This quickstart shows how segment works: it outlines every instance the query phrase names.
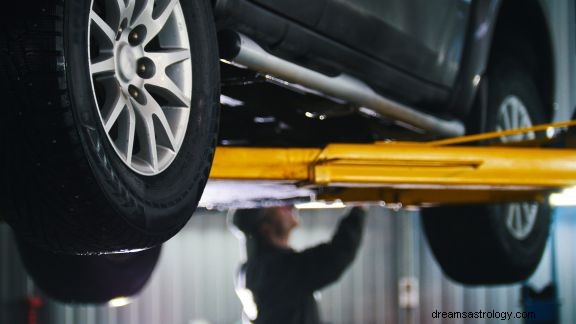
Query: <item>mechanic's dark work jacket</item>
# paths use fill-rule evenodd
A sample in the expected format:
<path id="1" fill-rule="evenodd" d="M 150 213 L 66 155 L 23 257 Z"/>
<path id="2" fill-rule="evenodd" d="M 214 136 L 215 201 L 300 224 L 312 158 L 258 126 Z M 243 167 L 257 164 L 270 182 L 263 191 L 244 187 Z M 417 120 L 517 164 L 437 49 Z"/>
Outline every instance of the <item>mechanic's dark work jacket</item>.
<path id="1" fill-rule="evenodd" d="M 275 247 L 267 244 L 261 244 L 243 267 L 246 272 L 246 287 L 252 292 L 258 311 L 258 316 L 254 324 L 311 324 L 320 323 L 318 310 L 313 293 L 338 279 L 354 259 L 361 240 L 365 215 L 364 211 L 359 208 L 353 208 L 349 215 L 342 219 L 331 241 L 299 252 L 289 249 Z"/>

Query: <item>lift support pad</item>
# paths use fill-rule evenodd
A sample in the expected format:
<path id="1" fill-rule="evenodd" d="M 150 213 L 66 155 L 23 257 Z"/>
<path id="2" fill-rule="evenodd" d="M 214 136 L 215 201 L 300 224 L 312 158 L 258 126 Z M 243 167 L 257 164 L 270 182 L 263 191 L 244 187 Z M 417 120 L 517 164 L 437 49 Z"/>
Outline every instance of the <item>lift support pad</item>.
<path id="1" fill-rule="evenodd" d="M 243 147 L 217 147 L 210 179 L 233 180 L 283 181 L 293 185 L 317 188 L 319 193 L 318 199 L 352 201 L 381 201 L 411 205 L 502 202 L 511 201 L 542 201 L 552 192 L 576 185 L 576 149 L 503 146 L 488 147 L 451 145 L 539 130 L 566 125 L 566 123 L 558 123 L 517 130 L 485 134 L 433 142 L 393 142 L 366 144 L 330 144 L 323 148 L 265 148 Z"/>

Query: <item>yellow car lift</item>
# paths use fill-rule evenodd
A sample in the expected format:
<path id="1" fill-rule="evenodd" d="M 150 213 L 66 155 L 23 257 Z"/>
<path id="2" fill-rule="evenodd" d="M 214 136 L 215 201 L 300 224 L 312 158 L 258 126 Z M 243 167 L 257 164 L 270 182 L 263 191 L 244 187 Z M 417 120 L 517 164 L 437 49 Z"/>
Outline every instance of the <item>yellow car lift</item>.
<path id="1" fill-rule="evenodd" d="M 567 187 L 576 186 L 576 148 L 558 148 L 526 147 L 543 144 L 541 140 L 510 143 L 500 143 L 489 146 L 460 146 L 467 143 L 500 139 L 523 133 L 548 131 L 576 126 L 576 120 L 526 128 L 474 135 L 429 142 L 378 142 L 371 144 L 330 144 L 323 148 L 283 148 L 217 147 L 210 178 L 214 180 L 259 181 L 281 181 L 287 184 L 318 188 L 318 200 L 341 200 L 346 202 L 377 201 L 407 205 L 418 205 L 523 201 L 543 201 L 551 193 Z"/>

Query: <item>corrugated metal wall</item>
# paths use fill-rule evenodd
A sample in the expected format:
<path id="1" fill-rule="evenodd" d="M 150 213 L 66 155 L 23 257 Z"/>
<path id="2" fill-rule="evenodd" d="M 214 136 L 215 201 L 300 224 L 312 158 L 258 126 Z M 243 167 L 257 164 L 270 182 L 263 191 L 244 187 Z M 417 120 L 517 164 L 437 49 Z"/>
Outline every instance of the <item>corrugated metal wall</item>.
<path id="1" fill-rule="evenodd" d="M 22 267 L 10 230 L 6 225 L 0 224 L 0 324 L 25 323 L 26 306 L 24 301 L 29 291 L 30 285 Z"/>
<path id="2" fill-rule="evenodd" d="M 330 323 L 500 323 L 500 320 L 449 320 L 432 319 L 432 311 L 516 311 L 520 310 L 519 286 L 491 288 L 465 288 L 448 281 L 442 274 L 434 260 L 420 231 L 419 217 L 416 212 L 395 212 L 382 208 L 373 207 L 370 211 L 363 245 L 357 261 L 338 283 L 321 292 L 320 305 L 324 321 Z M 225 213 L 199 212 L 179 235 L 168 242 L 163 249 L 160 262 L 150 282 L 138 299 L 128 306 L 114 309 L 90 306 L 71 307 L 50 301 L 42 309 L 39 323 L 75 324 L 79 323 L 96 324 L 172 324 L 239 323 L 241 308 L 233 289 L 233 274 L 240 261 L 241 250 L 238 239 L 227 230 Z M 7 227 L 0 224 L 0 324 L 25 323 L 24 297 L 34 289 L 28 282 L 17 257 Z M 571 306 L 576 291 L 574 237 L 576 222 L 560 221 L 558 231 L 559 263 L 564 322 L 573 323 L 576 317 Z M 329 238 L 343 211 L 325 211 L 302 212 L 302 226 L 294 233 L 293 244 L 296 248 L 302 248 Z M 412 309 L 400 308 L 398 301 L 398 282 L 403 277 L 416 277 L 419 284 L 419 306 Z"/>
<path id="3" fill-rule="evenodd" d="M 559 208 L 556 215 L 556 223 L 554 227 L 555 233 L 555 242 L 558 283 L 561 307 L 561 317 L 563 323 L 576 323 L 576 294 L 576 206 L 569 208 Z"/>

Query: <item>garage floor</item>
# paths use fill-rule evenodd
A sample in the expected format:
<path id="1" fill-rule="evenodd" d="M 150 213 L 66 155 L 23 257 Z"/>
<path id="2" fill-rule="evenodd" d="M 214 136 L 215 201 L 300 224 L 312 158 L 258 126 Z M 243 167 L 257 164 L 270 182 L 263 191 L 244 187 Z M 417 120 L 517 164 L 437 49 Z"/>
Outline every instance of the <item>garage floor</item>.
<path id="1" fill-rule="evenodd" d="M 20 263 L 10 230 L 6 225 L 0 225 L 0 324 L 30 323 L 27 296 L 40 295 L 44 303 L 37 311 L 38 323 L 137 324 L 157 323 L 214 324 L 240 323 L 241 305 L 234 292 L 233 277 L 241 258 L 242 250 L 239 241 L 227 227 L 226 212 L 199 211 L 180 234 L 165 244 L 159 263 L 148 284 L 141 294 L 128 305 L 122 307 L 66 305 L 53 301 L 36 289 Z M 326 323 L 502 323 L 497 319 L 458 320 L 432 319 L 433 311 L 522 311 L 520 285 L 485 288 L 467 288 L 452 282 L 444 277 L 432 256 L 421 232 L 418 212 L 398 211 L 377 207 L 371 207 L 363 245 L 358 259 L 340 281 L 319 294 L 321 312 Z M 556 212 L 556 263 L 560 292 L 562 323 L 576 323 L 576 310 L 572 306 L 576 297 L 576 235 L 576 209 L 564 208 Z M 320 210 L 316 211 L 301 211 L 302 226 L 294 233 L 293 244 L 296 248 L 302 248 L 329 238 L 343 210 Z M 550 248 L 541 267 L 531 281 L 534 286 L 541 286 L 550 280 Z M 417 294 L 406 296 L 399 286 L 400 282 L 418 285 Z M 512 318 L 511 323 L 523 323 Z M 399 303 L 399 295 L 406 297 Z"/>

